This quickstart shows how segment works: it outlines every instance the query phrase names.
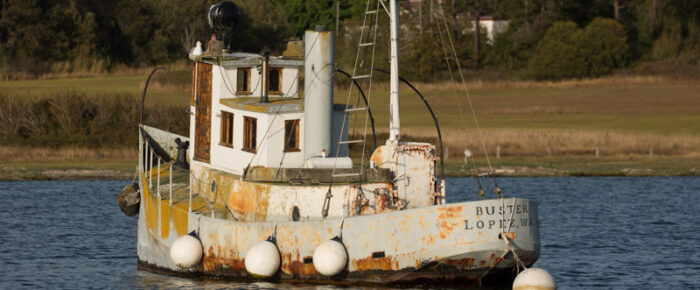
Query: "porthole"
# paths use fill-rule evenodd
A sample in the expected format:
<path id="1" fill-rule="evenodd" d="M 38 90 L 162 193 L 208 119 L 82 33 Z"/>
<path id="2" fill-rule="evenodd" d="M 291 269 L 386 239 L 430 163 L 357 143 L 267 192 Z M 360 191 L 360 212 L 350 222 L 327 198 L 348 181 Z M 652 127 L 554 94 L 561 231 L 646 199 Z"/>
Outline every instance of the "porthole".
<path id="1" fill-rule="evenodd" d="M 300 211 L 298 207 L 297 206 L 293 206 L 292 208 L 291 215 L 291 219 L 294 221 L 299 221 L 300 217 Z"/>

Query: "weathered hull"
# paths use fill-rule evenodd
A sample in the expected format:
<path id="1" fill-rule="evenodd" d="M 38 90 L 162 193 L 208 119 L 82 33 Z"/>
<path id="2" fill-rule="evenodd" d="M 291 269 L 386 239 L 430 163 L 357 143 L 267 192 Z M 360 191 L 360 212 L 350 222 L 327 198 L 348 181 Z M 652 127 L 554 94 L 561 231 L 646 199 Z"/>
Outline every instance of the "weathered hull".
<path id="1" fill-rule="evenodd" d="M 490 275 L 512 279 L 515 274 L 516 262 L 513 251 L 524 265 L 532 265 L 538 257 L 540 248 L 536 204 L 531 200 L 513 198 L 458 203 L 384 213 L 314 221 L 286 222 L 240 222 L 187 212 L 187 207 L 176 204 L 170 206 L 167 200 L 158 200 L 151 197 L 141 203 L 138 231 L 139 268 L 185 276 L 224 279 L 252 279 L 245 270 L 244 260 L 247 250 L 274 233 L 280 251 L 282 264 L 278 273 L 271 280 L 281 280 L 327 283 L 363 283 L 382 284 L 430 280 L 441 281 L 465 281 L 479 283 Z M 316 272 L 311 259 L 314 249 L 324 241 L 340 235 L 350 257 L 345 271 L 335 277 L 325 277 Z M 192 230 L 198 230 L 204 252 L 201 264 L 189 269 L 180 269 L 169 259 L 169 247 L 178 237 Z M 503 238 L 503 233 L 512 242 L 510 247 Z"/>

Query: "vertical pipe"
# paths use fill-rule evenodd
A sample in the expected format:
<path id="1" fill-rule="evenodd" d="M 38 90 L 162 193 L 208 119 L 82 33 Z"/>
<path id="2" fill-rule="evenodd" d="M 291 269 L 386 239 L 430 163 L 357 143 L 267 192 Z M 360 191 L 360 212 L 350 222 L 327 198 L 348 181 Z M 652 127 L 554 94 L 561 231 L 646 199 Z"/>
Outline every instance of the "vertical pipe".
<path id="1" fill-rule="evenodd" d="M 334 154 L 331 150 L 333 91 L 333 75 L 335 71 L 334 62 L 334 33 L 322 26 L 318 26 L 313 30 L 306 30 L 305 35 L 305 53 L 306 57 L 304 67 L 305 76 L 304 81 L 304 137 L 304 160 L 321 155 L 324 150 L 329 154 Z"/>
<path id="2" fill-rule="evenodd" d="M 158 229 L 159 237 L 161 234 L 161 226 L 162 222 L 161 219 L 162 213 L 161 215 L 162 207 L 162 200 L 160 192 L 160 166 L 161 162 L 160 157 L 156 157 L 158 158 L 157 169 L 157 196 L 158 198 L 157 203 L 158 209 L 157 207 L 158 221 Z"/>
<path id="3" fill-rule="evenodd" d="M 390 133 L 389 140 L 393 142 L 398 142 L 399 138 L 400 123 L 399 114 L 399 84 L 398 73 L 399 75 L 398 66 L 398 39 L 399 19 L 398 6 L 395 0 L 390 0 L 390 23 L 391 31 L 390 35 L 391 39 L 390 52 L 390 112 Z"/>
<path id="4" fill-rule="evenodd" d="M 261 96 L 261 103 L 266 103 L 268 102 L 269 92 L 269 63 L 270 51 L 266 49 L 263 52 L 262 70 L 261 75 L 262 79 L 261 80 L 262 85 Z"/>
<path id="5" fill-rule="evenodd" d="M 143 149 L 144 145 L 142 133 L 140 131 L 139 133 L 139 155 L 138 153 L 139 160 L 138 164 L 139 176 L 139 185 L 140 183 L 140 173 L 144 172 L 143 169 L 143 160 L 144 158 L 143 153 Z"/>
<path id="6" fill-rule="evenodd" d="M 158 158 L 157 167 L 157 195 L 159 199 L 161 198 L 160 189 L 160 169 L 161 161 L 160 157 L 156 157 Z"/>
<path id="7" fill-rule="evenodd" d="M 189 177 L 189 203 L 188 212 L 189 214 L 192 210 L 192 180 L 193 178 L 190 172 Z"/>
<path id="8" fill-rule="evenodd" d="M 152 148 L 149 148 L 149 152 L 148 153 L 149 157 L 148 160 L 149 164 L 148 168 L 149 176 L 149 190 L 152 186 L 152 160 L 153 152 Z"/>
<path id="9" fill-rule="evenodd" d="M 172 207 L 173 202 L 172 201 L 172 172 L 173 166 L 171 162 L 169 165 L 169 197 L 170 203 L 169 203 Z"/>

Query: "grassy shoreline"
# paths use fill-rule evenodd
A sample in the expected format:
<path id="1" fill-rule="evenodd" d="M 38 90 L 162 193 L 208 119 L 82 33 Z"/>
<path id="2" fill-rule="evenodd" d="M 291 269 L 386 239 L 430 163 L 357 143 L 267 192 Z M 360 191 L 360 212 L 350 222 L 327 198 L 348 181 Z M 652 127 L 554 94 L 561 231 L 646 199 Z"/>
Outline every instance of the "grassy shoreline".
<path id="1" fill-rule="evenodd" d="M 508 177 L 556 177 L 579 176 L 613 176 L 628 177 L 651 176 L 700 176 L 700 156 L 658 156 L 651 160 L 646 156 L 628 156 L 603 158 L 585 157 L 520 158 L 510 158 L 492 159 L 491 163 L 495 176 Z M 136 167 L 136 160 L 119 161 L 91 160 L 81 161 L 37 161 L 11 162 L 0 165 L 0 181 L 39 180 L 90 180 L 117 179 L 132 180 Z M 463 161 L 452 159 L 445 163 L 445 177 L 464 177 L 475 176 L 472 164 L 465 166 Z M 482 160 L 477 160 L 479 172 L 487 171 L 486 161 Z"/>
<path id="2" fill-rule="evenodd" d="M 480 148 L 485 148 L 491 158 L 495 174 L 506 176 L 699 176 L 696 166 L 700 166 L 700 81 L 698 77 L 676 78 L 665 76 L 610 76 L 596 79 L 570 80 L 558 82 L 508 81 L 483 82 L 479 80 L 469 82 L 470 96 L 481 130 L 477 131 L 461 84 L 451 83 L 417 84 L 436 113 L 449 157 L 446 163 L 446 175 L 463 176 L 473 175 L 473 170 L 464 169 L 461 152 L 469 147 L 479 159 L 484 154 Z M 15 108 L 0 128 L 0 140 L 6 141 L 0 148 L 0 180 L 22 180 L 132 178 L 136 163 L 135 125 L 138 115 L 137 101 L 146 78 L 142 76 L 100 76 L 102 77 L 19 81 L 0 81 L 0 100 L 5 100 L 6 108 Z M 190 97 L 189 71 L 174 71 L 158 76 L 149 88 L 146 113 L 165 129 L 186 131 L 187 125 L 172 121 L 181 119 Z M 424 105 L 413 93 L 402 87 L 401 124 L 404 139 L 435 143 L 435 129 Z M 388 124 L 388 86 L 382 82 L 374 86 L 371 106 L 376 122 L 377 133 L 386 135 Z M 36 112 L 37 108 L 44 108 L 53 129 L 33 125 L 29 120 L 19 125 L 20 132 L 7 125 L 27 116 L 23 112 Z M 96 105 L 98 114 L 92 119 L 83 120 L 81 115 L 60 115 L 76 104 Z M 344 88 L 336 88 L 336 103 L 345 103 L 348 93 Z M 351 123 L 351 134 L 364 132 L 364 122 Z M 115 126 L 114 116 L 108 114 L 118 111 L 123 115 Z M 485 172 L 485 160 L 477 159 L 481 172 Z M 57 121 L 69 117 L 69 126 Z M 653 148 L 654 160 L 649 160 L 649 153 Z"/>

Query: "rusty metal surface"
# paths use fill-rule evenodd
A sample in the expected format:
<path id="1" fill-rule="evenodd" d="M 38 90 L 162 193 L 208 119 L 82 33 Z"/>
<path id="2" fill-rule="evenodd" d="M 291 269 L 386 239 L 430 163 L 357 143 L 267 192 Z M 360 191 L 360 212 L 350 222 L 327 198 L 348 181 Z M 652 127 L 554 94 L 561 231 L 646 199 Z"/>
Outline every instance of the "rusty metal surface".
<path id="1" fill-rule="evenodd" d="M 387 183 L 393 181 L 393 175 L 391 171 L 387 169 L 366 169 L 362 171 L 363 175 L 353 176 L 340 176 L 332 177 L 333 174 L 340 175 L 360 172 L 359 169 L 303 168 L 277 168 L 255 167 L 248 170 L 243 180 L 253 182 L 272 182 L 296 184 L 342 183 L 349 183 L 361 181 L 367 183 L 378 183 L 383 182 Z"/>
<path id="2" fill-rule="evenodd" d="M 195 127 L 194 158 L 199 161 L 205 162 L 209 162 L 210 158 L 211 128 L 212 100 L 212 65 L 203 63 L 198 63 L 197 68 L 195 99 Z"/>
<path id="3" fill-rule="evenodd" d="M 390 169 L 394 173 L 395 179 L 394 184 L 399 196 L 403 199 L 408 208 L 414 208 L 423 207 L 439 203 L 441 197 L 439 180 L 435 178 L 435 166 L 437 158 L 435 156 L 435 146 L 431 144 L 409 142 L 411 143 L 400 143 L 396 145 L 388 143 L 377 148 L 370 159 L 377 167 Z"/>
<path id="4" fill-rule="evenodd" d="M 219 99 L 219 102 L 224 105 L 231 108 L 250 111 L 279 114 L 286 113 L 303 112 L 304 107 L 301 98 L 279 97 L 269 97 L 267 103 L 261 103 L 259 97 L 240 97 L 236 98 Z"/>
<path id="5" fill-rule="evenodd" d="M 392 212 L 381 214 L 329 219 L 324 221 L 284 222 L 239 222 L 196 214 L 188 214 L 187 231 L 198 230 L 204 247 L 204 255 L 202 265 L 183 272 L 191 274 L 199 271 L 205 276 L 249 278 L 243 266 L 245 254 L 250 247 L 274 234 L 281 252 L 282 264 L 277 279 L 303 280 L 326 282 L 352 282 L 387 283 L 425 279 L 437 279 L 478 280 L 491 271 L 511 270 L 515 264 L 499 234 L 504 230 L 514 236 L 513 243 L 520 259 L 527 265 L 532 264 L 539 255 L 539 233 L 537 229 L 537 211 L 535 202 L 523 199 L 506 199 L 469 202 Z M 320 243 L 341 234 L 350 258 L 346 271 L 338 277 L 328 278 L 317 274 L 308 259 Z M 174 271 L 183 271 L 170 264 L 167 253 L 174 239 L 173 234 L 166 238 L 141 229 L 146 207 L 142 206 L 142 213 L 139 218 L 139 259 L 152 267 Z"/>

